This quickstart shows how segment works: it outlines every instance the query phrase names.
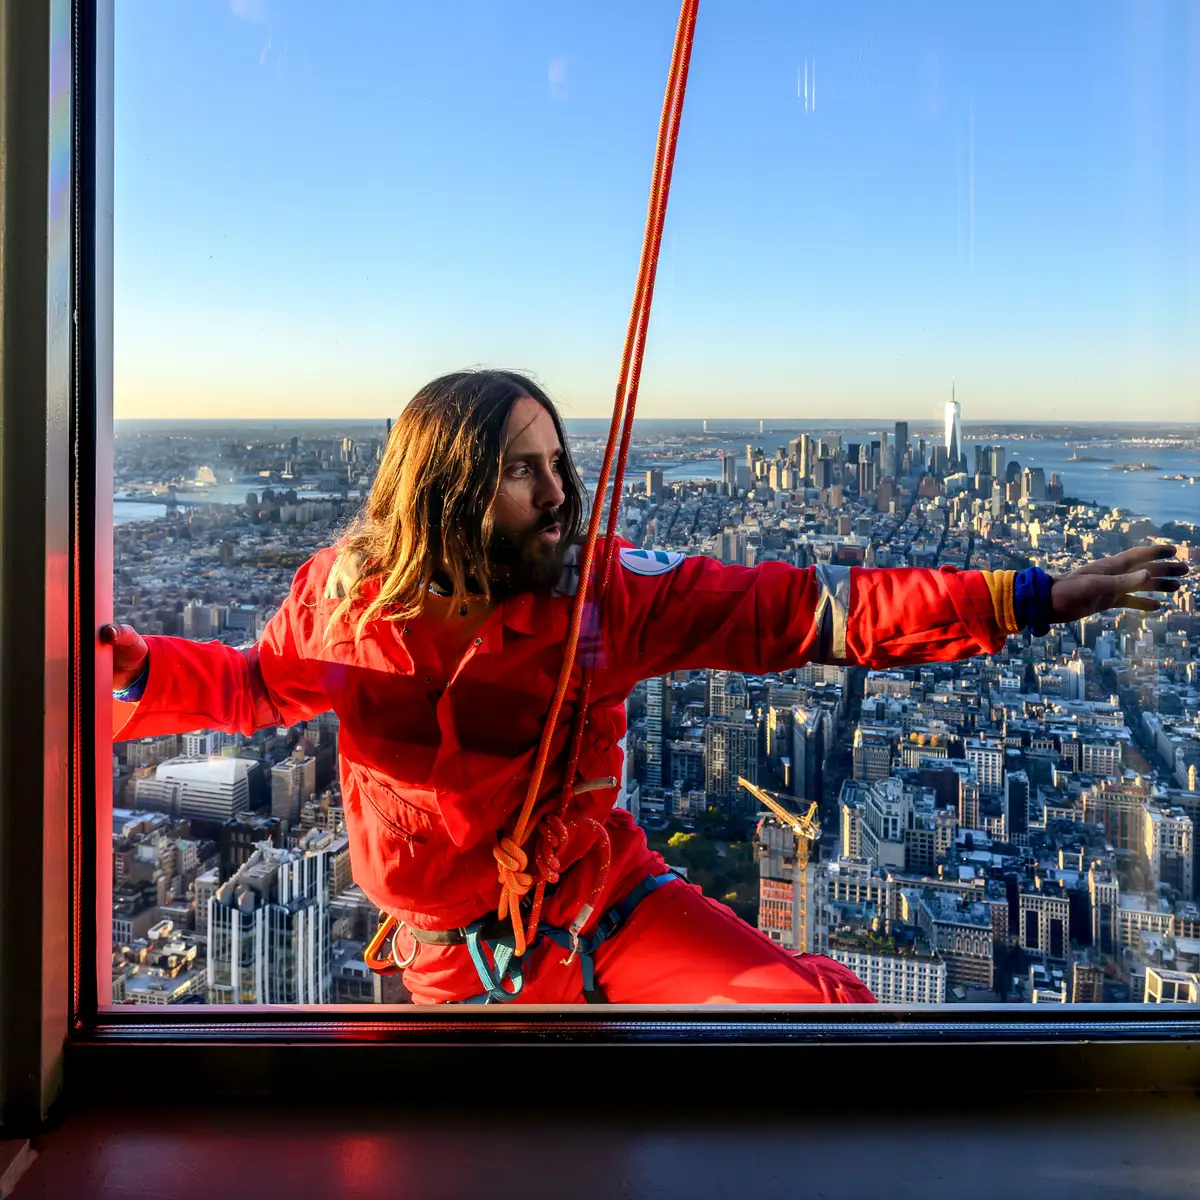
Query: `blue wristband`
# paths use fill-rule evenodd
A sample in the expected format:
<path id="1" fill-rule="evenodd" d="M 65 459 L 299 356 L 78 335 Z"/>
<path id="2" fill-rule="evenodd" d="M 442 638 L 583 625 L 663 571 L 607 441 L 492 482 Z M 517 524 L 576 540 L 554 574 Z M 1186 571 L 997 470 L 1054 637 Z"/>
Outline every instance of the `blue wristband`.
<path id="1" fill-rule="evenodd" d="M 1014 582 L 1013 603 L 1014 615 L 1019 626 L 1028 629 L 1036 636 L 1045 636 L 1049 631 L 1053 612 L 1051 604 L 1051 588 L 1053 580 L 1050 575 L 1035 566 L 1016 574 Z"/>
<path id="2" fill-rule="evenodd" d="M 138 677 L 124 689 L 113 691 L 113 698 L 123 702 L 134 703 L 140 701 L 147 685 L 149 672 L 149 659 L 146 663 Z"/>

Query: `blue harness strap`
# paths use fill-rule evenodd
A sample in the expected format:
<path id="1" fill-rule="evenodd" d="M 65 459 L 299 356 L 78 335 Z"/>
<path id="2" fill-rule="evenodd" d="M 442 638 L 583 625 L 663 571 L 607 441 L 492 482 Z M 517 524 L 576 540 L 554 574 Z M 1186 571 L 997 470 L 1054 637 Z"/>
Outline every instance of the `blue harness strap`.
<path id="1" fill-rule="evenodd" d="M 601 1003 L 605 1000 L 596 985 L 593 955 L 596 949 L 616 932 L 646 897 L 663 885 L 681 877 L 671 870 L 662 874 L 646 877 L 619 903 L 611 907 L 599 921 L 594 932 L 580 939 L 575 945 L 569 930 L 543 925 L 538 928 L 538 937 L 526 950 L 527 955 L 544 936 L 570 953 L 573 949 L 580 962 L 584 996 L 588 1003 Z M 522 958 L 514 954 L 514 942 L 510 937 L 488 942 L 481 937 L 483 922 L 477 922 L 466 929 L 468 949 L 484 989 L 481 994 L 465 999 L 463 1003 L 510 1002 L 523 990 Z M 485 947 L 491 950 L 495 965 L 494 971 L 484 952 Z M 504 985 L 506 981 L 513 983 L 511 992 Z"/>
<path id="2" fill-rule="evenodd" d="M 515 955 L 515 942 L 512 936 L 491 941 L 484 941 L 481 937 L 483 921 L 472 924 L 466 930 L 466 941 L 471 958 L 485 990 L 480 996 L 471 998 L 468 1002 L 485 1003 L 489 1001 L 505 1002 L 514 999 L 523 989 L 523 974 L 521 970 L 521 959 Z M 494 971 L 487 961 L 483 947 L 491 949 L 495 966 Z M 511 992 L 503 986 L 507 978 L 512 984 Z"/>

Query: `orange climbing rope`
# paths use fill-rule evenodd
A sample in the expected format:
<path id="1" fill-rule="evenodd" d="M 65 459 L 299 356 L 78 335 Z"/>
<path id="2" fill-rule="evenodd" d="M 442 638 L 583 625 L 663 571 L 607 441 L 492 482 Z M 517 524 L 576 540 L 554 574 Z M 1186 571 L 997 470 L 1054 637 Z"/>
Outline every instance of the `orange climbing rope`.
<path id="1" fill-rule="evenodd" d="M 532 873 L 524 846 L 532 831 L 531 822 L 568 686 L 574 669 L 598 539 L 603 503 L 611 474 L 612 486 L 603 554 L 596 575 L 592 601 L 599 606 L 608 588 L 615 553 L 619 503 L 633 424 L 658 261 L 686 87 L 699 0 L 682 0 L 659 128 L 641 258 L 618 379 L 611 424 L 580 564 L 580 584 L 574 600 L 562 665 L 521 811 L 511 833 L 494 847 L 501 887 L 497 916 L 511 918 L 517 956 L 523 954 L 536 935 L 547 885 L 557 882 L 566 846 L 572 837 L 586 829 L 592 832 L 603 856 L 594 888 L 569 929 L 576 940 L 594 911 L 593 903 L 606 885 L 612 848 L 603 824 L 591 818 L 564 819 L 575 789 L 574 782 L 590 700 L 591 674 L 585 663 L 559 807 L 540 822 Z M 533 889 L 534 897 L 526 923 L 521 920 L 520 902 Z"/>

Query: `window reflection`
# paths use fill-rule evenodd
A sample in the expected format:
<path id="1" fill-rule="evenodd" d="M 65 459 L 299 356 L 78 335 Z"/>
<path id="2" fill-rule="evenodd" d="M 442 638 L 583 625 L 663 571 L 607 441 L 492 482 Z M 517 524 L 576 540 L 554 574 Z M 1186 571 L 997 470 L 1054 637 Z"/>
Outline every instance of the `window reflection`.
<path id="1" fill-rule="evenodd" d="M 1197 142 L 1174 102 L 1197 72 L 1185 3 L 1147 11 L 1129 3 L 1093 15 L 1086 39 L 1063 13 L 1004 6 L 901 23 L 882 5 L 863 22 L 780 4 L 703 10 L 623 511 L 623 535 L 652 572 L 678 552 L 745 567 L 1067 570 L 1151 541 L 1171 542 L 1195 562 L 1200 467 L 1185 280 L 1200 268 L 1184 176 Z M 248 646 L 262 638 L 303 562 L 344 535 L 377 480 L 395 416 L 423 383 L 464 361 L 527 361 L 565 414 L 570 451 L 586 487 L 597 482 L 674 11 L 646 5 L 566 18 L 551 5 L 527 5 L 502 29 L 489 17 L 399 16 L 387 4 L 326 17 L 267 0 L 185 11 L 131 3 L 118 30 L 115 614 L 142 634 Z M 840 962 L 885 1003 L 1197 1003 L 1200 939 L 1193 831 L 1200 817 L 1196 576 L 1155 612 L 1103 612 L 961 661 L 865 667 L 832 660 L 764 673 L 679 661 L 633 687 L 617 787 L 604 795 L 670 868 L 784 950 Z M 372 973 L 365 960 L 381 914 L 350 854 L 364 799 L 343 794 L 339 715 L 307 710 L 300 719 L 234 730 L 157 733 L 113 746 L 113 1002 L 138 1004 L 405 1003 L 403 977 Z M 536 737 L 536 713 L 522 713 L 514 686 L 472 734 L 502 761 L 507 743 Z M 428 811 L 389 845 L 415 872 Z M 386 68 L 396 47 L 429 46 L 400 72 Z M 1023 86 L 1013 95 L 1011 58 L 1020 51 Z"/>

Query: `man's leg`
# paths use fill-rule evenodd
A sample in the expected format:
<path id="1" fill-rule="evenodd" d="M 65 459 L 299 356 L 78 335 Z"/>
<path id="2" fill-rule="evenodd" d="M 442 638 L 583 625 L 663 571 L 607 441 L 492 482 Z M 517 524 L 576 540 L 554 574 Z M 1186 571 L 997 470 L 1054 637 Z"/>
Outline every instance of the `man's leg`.
<path id="1" fill-rule="evenodd" d="M 594 955 L 597 983 L 608 1003 L 659 1004 L 727 1003 L 744 1004 L 873 1003 L 875 998 L 848 968 L 825 956 L 808 955 L 797 958 L 736 917 L 729 908 L 703 895 L 699 888 L 679 880 L 664 885 L 645 898 L 613 938 L 599 947 Z"/>

